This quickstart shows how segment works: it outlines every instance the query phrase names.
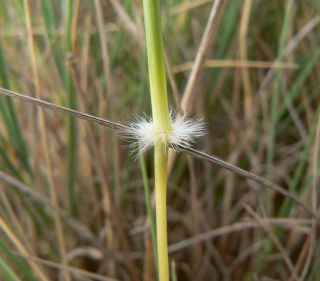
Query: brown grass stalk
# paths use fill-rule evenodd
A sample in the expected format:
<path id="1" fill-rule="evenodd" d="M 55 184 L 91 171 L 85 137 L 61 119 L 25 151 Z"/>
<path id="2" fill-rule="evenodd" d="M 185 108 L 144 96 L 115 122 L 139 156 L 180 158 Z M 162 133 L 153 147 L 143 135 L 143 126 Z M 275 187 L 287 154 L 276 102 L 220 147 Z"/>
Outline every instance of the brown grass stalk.
<path id="1" fill-rule="evenodd" d="M 47 131 L 44 119 L 44 114 L 42 109 L 39 109 L 38 116 L 38 124 L 40 129 L 40 133 L 42 144 L 44 147 L 44 153 L 46 168 L 46 174 L 48 182 L 50 195 L 52 202 L 55 207 L 58 207 L 58 200 L 57 196 L 53 177 L 52 172 L 52 165 L 49 154 L 50 148 L 50 144 L 49 146 Z M 41 93 L 39 75 L 37 65 L 33 35 L 32 26 L 30 0 L 25 0 L 26 21 L 28 34 L 29 47 L 29 51 L 31 62 L 36 97 L 40 99 L 40 91 Z M 65 242 L 62 225 L 59 213 L 55 210 L 54 218 L 55 228 L 59 246 L 59 250 L 61 257 L 63 265 L 67 267 L 66 249 Z M 69 272 L 65 272 L 65 281 L 71 281 L 71 278 Z"/>
<path id="2" fill-rule="evenodd" d="M 22 254 L 23 255 L 29 255 L 28 251 L 27 250 L 24 246 L 23 243 L 21 243 L 14 233 L 2 218 L 0 216 L 0 227 L 8 237 L 16 248 L 17 248 L 18 252 Z M 42 281 L 49 281 L 49 280 L 46 274 L 38 265 L 38 264 L 33 261 L 28 261 L 28 262 L 30 266 L 38 278 Z"/>

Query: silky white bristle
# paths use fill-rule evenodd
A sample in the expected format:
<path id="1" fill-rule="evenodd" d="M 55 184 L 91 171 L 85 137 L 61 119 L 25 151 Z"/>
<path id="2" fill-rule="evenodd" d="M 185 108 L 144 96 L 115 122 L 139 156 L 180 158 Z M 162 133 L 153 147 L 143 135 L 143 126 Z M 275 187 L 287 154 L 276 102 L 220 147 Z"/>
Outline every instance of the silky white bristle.
<path id="1" fill-rule="evenodd" d="M 181 116 L 174 117 L 170 113 L 170 117 L 171 127 L 166 131 L 157 131 L 154 127 L 152 119 L 148 117 L 143 118 L 139 118 L 135 121 L 131 123 L 127 129 L 123 133 L 124 137 L 129 139 L 133 139 L 137 140 L 137 144 L 136 151 L 138 156 L 143 152 L 153 147 L 155 143 L 159 142 L 165 146 L 170 146 L 177 150 L 180 145 L 186 146 L 190 146 L 194 142 L 195 138 L 203 136 L 206 132 L 204 123 L 202 119 L 179 117 Z"/>

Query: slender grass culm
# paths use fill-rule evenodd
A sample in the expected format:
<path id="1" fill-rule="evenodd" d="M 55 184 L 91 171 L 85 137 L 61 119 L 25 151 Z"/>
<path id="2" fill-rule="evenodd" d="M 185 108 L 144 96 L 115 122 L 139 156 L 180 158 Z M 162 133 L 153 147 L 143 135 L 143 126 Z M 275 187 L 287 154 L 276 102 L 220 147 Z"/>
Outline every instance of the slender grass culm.
<path id="1" fill-rule="evenodd" d="M 204 127 L 202 122 L 197 120 L 185 120 L 179 117 L 175 118 L 169 112 L 167 92 L 163 43 L 161 28 L 160 5 L 159 0 L 143 0 L 145 29 L 146 39 L 150 90 L 152 110 L 152 120 L 148 119 L 139 119 L 138 122 L 132 124 L 127 134 L 138 139 L 140 153 L 154 145 L 154 168 L 155 186 L 157 249 L 156 248 L 158 267 L 158 276 L 160 281 L 169 281 L 169 275 L 168 250 L 167 235 L 166 193 L 167 189 L 167 171 L 168 151 L 169 145 L 176 146 L 180 144 L 189 144 L 193 137 L 202 135 L 204 131 Z"/>
<path id="2" fill-rule="evenodd" d="M 163 43 L 161 28 L 160 7 L 159 0 L 143 0 L 145 28 L 147 48 L 148 65 L 149 75 L 150 91 L 152 108 L 153 124 L 155 132 L 161 133 L 164 135 L 171 130 L 171 126 L 169 118 L 169 114 L 164 60 Z M 167 180 L 167 168 L 168 148 L 166 144 L 162 139 L 158 139 L 154 146 L 155 191 L 156 211 L 157 244 L 158 262 L 158 272 L 160 281 L 169 281 L 169 276 L 167 233 L 166 198 Z"/>

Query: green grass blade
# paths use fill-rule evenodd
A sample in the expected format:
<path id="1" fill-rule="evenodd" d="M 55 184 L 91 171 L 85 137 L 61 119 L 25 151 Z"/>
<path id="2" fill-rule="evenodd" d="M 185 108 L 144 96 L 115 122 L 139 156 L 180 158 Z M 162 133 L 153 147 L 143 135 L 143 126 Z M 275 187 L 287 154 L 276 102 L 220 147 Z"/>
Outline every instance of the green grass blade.
<path id="1" fill-rule="evenodd" d="M 299 184 L 300 183 L 302 179 L 304 174 L 303 172 L 306 164 L 309 157 L 310 152 L 312 148 L 312 144 L 313 144 L 317 126 L 319 117 L 320 115 L 320 107 L 319 107 L 311 127 L 309 135 L 308 135 L 306 143 L 303 150 L 300 155 L 298 163 L 294 172 L 293 178 L 289 186 L 289 191 L 293 193 L 297 193 L 297 191 L 300 195 L 303 191 L 302 189 L 298 190 Z M 288 216 L 291 208 L 292 206 L 291 202 L 290 202 L 286 199 L 283 203 L 278 214 L 279 214 L 279 217 Z"/>
<path id="2" fill-rule="evenodd" d="M 20 271 L 23 277 L 28 279 L 24 279 L 24 280 L 28 280 L 37 281 L 36 277 L 34 275 L 29 267 L 25 261 L 12 252 L 12 251 L 8 245 L 0 238 L 0 248 L 17 267 Z M 0 271 L 1 273 L 1 269 Z"/>
<path id="3" fill-rule="evenodd" d="M 15 108 L 11 99 L 6 97 L 0 97 L 0 112 L 2 116 L 4 123 L 7 129 L 10 140 L 19 158 L 26 170 L 31 171 L 29 160 L 29 153 L 25 142 L 22 133 L 21 128 L 19 124 Z M 10 88 L 9 81 L 7 74 L 6 64 L 4 58 L 1 43 L 0 41 L 0 76 L 1 82 L 4 87 L 8 89 Z"/>
<path id="4" fill-rule="evenodd" d="M 240 1 L 229 1 L 226 6 L 224 15 L 221 20 L 221 24 L 219 26 L 218 35 L 219 39 L 215 42 L 216 48 L 215 46 L 216 51 L 214 51 L 214 58 L 220 59 L 229 58 L 230 46 L 233 46 L 232 42 L 237 35 L 239 19 L 238 18 L 240 9 L 242 6 Z M 210 73 L 212 84 L 213 89 L 217 80 L 218 81 L 222 73 L 227 70 L 220 68 L 214 68 L 210 69 L 205 69 L 206 72 Z M 212 95 L 211 91 L 207 91 L 205 98 L 206 98 L 206 103 L 209 103 L 210 99 L 211 99 Z"/>
<path id="5" fill-rule="evenodd" d="M 54 13 L 54 9 L 52 1 L 41 1 L 41 6 L 46 27 L 49 37 L 51 40 L 56 31 L 56 21 Z"/>
<path id="6" fill-rule="evenodd" d="M 77 133 L 76 124 L 74 119 L 68 116 L 68 182 L 69 204 L 70 212 L 72 215 L 76 215 L 77 204 L 76 203 L 76 191 L 75 184 L 77 168 Z M 67 51 L 72 53 L 72 42 L 71 33 L 72 25 L 71 27 L 74 7 L 74 0 L 67 0 L 67 17 L 66 24 L 67 22 L 66 33 Z M 68 71 L 67 76 L 67 83 L 68 103 L 68 107 L 72 109 L 76 109 L 76 98 L 72 78 L 70 71 Z"/>
<path id="7" fill-rule="evenodd" d="M 8 154 L 8 149 L 6 149 L 4 141 L 1 135 L 0 136 L 0 151 L 1 161 L 4 166 L 5 167 L 15 176 L 19 178 L 20 177 L 20 173 L 19 171 L 12 162 L 9 155 Z"/>
<path id="8" fill-rule="evenodd" d="M 309 90 L 307 90 L 309 93 L 309 99 L 310 103 L 313 103 L 318 101 L 316 100 L 319 95 L 320 85 L 320 83 L 316 83 L 318 84 L 316 85 Z M 290 127 L 290 126 L 293 122 L 293 121 L 290 115 L 283 115 L 284 120 L 281 123 L 281 127 L 279 128 L 279 132 L 283 131 L 283 129 Z M 296 112 L 299 114 L 297 115 L 302 114 L 305 109 L 303 103 L 300 103 L 300 104 L 296 106 Z M 292 92 L 289 91 L 288 95 L 291 96 L 291 100 L 293 97 Z M 285 112 L 288 109 L 284 107 L 283 108 Z"/>
<path id="9" fill-rule="evenodd" d="M 50 41 L 51 47 L 52 55 L 60 76 L 60 78 L 63 82 L 63 84 L 66 84 L 66 74 L 65 57 L 65 53 L 64 53 L 60 43 L 60 40 L 57 40 L 57 27 L 56 20 L 54 12 L 54 7 L 52 1 L 41 1 L 41 6 L 47 34 Z"/>
<path id="10" fill-rule="evenodd" d="M 288 94 L 288 98 L 292 103 L 296 101 L 300 96 L 301 91 L 303 88 L 305 83 L 314 69 L 318 64 L 320 59 L 320 48 L 317 48 L 310 56 L 306 63 L 301 67 L 301 71 L 299 73 L 295 82 L 291 88 Z M 286 105 L 284 104 L 283 104 L 278 111 L 276 116 L 277 120 L 279 120 L 284 117 L 288 110 Z"/>
<path id="11" fill-rule="evenodd" d="M 1 275 L 4 279 L 6 281 L 21 281 L 10 268 L 4 261 L 4 260 L 0 258 L 0 271 Z"/>
<path id="12" fill-rule="evenodd" d="M 275 79 L 273 90 L 273 95 L 272 93 L 270 104 L 271 110 L 270 115 L 269 138 L 268 148 L 267 153 L 267 173 L 270 178 L 273 170 L 274 151 L 276 149 L 274 148 L 276 140 L 276 135 L 278 120 L 277 116 L 278 114 L 280 99 L 280 95 L 282 79 L 282 75 L 280 69 L 276 70 Z M 295 0 L 289 0 L 286 5 L 285 14 L 281 34 L 278 51 L 278 61 L 281 61 L 283 59 L 286 42 L 289 32 L 292 20 L 293 11 Z"/>
<path id="13" fill-rule="evenodd" d="M 174 281 L 178 281 L 176 269 L 176 265 L 174 261 L 173 261 L 171 265 L 171 280 Z"/>

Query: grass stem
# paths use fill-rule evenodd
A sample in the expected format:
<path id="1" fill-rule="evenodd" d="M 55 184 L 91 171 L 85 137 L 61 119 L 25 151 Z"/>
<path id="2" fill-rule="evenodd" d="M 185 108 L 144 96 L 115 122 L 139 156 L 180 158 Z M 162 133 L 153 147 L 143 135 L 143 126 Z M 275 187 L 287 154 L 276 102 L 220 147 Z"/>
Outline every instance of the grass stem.
<path id="1" fill-rule="evenodd" d="M 44 153 L 46 168 L 46 174 L 48 182 L 50 195 L 53 204 L 57 209 L 58 205 L 58 197 L 56 193 L 55 185 L 52 172 L 52 164 L 49 153 L 49 147 L 48 136 L 43 113 L 42 108 L 39 111 L 39 117 L 38 119 L 42 143 L 45 148 Z M 35 91 L 37 98 L 40 98 L 40 79 L 37 66 L 37 62 L 35 52 L 35 46 L 33 36 L 32 26 L 31 21 L 31 13 L 30 0 L 25 0 L 25 6 L 26 22 L 28 33 L 30 51 L 31 65 L 32 69 L 35 88 Z M 63 265 L 67 265 L 66 249 L 65 244 L 65 240 L 61 220 L 58 211 L 55 210 L 54 219 L 56 234 L 59 244 L 59 249 Z M 66 281 L 71 281 L 71 277 L 69 272 L 64 272 L 64 276 Z"/>
<path id="2" fill-rule="evenodd" d="M 165 281 L 169 280 L 168 257 L 167 227 L 166 201 L 167 175 L 167 149 L 165 152 L 161 144 L 156 144 L 154 150 L 155 156 L 154 160 L 155 170 L 155 188 L 156 214 L 157 236 L 158 267 L 160 281 Z"/>
<path id="3" fill-rule="evenodd" d="M 154 129 L 156 134 L 164 134 L 170 131 L 171 127 L 169 119 L 169 113 L 167 95 L 167 91 L 163 45 L 163 41 L 161 29 L 160 6 L 158 0 L 143 0 L 146 39 L 150 89 L 152 108 L 153 121 Z M 160 141 L 155 143 L 154 152 L 155 187 L 157 238 L 159 281 L 169 281 L 169 275 L 167 233 L 166 198 L 167 178 L 168 144 Z"/>

